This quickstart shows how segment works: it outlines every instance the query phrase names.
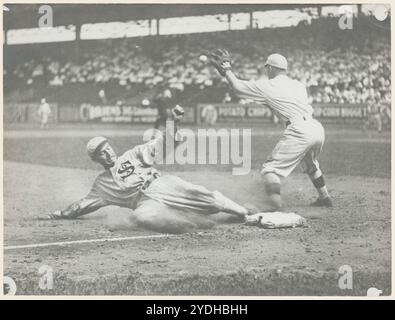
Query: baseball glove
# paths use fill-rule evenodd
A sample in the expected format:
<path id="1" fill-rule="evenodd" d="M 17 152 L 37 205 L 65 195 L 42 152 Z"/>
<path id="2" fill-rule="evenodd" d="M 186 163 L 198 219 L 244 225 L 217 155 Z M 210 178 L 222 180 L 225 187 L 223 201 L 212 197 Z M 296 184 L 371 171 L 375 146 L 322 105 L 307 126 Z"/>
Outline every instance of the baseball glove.
<path id="1" fill-rule="evenodd" d="M 178 121 L 180 121 L 183 117 L 185 112 L 183 108 L 181 106 L 177 105 L 171 110 L 173 120 Z"/>
<path id="2" fill-rule="evenodd" d="M 226 71 L 231 70 L 231 59 L 230 55 L 228 51 L 224 49 L 218 49 L 211 53 L 210 54 L 211 62 L 217 70 L 221 75 L 221 76 L 225 76 L 226 72 Z"/>

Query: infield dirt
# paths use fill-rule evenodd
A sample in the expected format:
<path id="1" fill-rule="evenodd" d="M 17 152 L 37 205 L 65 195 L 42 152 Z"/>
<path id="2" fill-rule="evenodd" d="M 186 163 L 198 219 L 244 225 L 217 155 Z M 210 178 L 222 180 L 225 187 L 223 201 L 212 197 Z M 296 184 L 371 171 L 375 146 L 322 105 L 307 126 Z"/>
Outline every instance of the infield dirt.
<path id="1" fill-rule="evenodd" d="M 335 131 L 328 133 L 321 164 L 327 175 L 327 184 L 335 202 L 335 208 L 312 208 L 307 205 L 315 196 L 314 189 L 307 177 L 299 171 L 283 181 L 283 193 L 287 211 L 295 212 L 307 218 L 310 227 L 279 230 L 267 230 L 234 223 L 224 223 L 224 216 L 200 217 L 203 228 L 198 232 L 157 239 L 144 239 L 23 249 L 6 249 L 4 257 L 4 274 L 13 278 L 17 285 L 17 294 L 67 294 L 194 295 L 365 295 L 368 288 L 375 287 L 383 291 L 383 295 L 390 294 L 391 271 L 390 142 L 388 136 L 365 136 L 355 131 L 345 131 L 347 135 Z M 86 194 L 99 170 L 85 155 L 83 149 L 85 143 L 93 133 L 72 137 L 51 137 L 51 131 L 43 133 L 37 131 L 40 135 L 36 137 L 6 132 L 4 143 L 4 246 L 154 234 L 149 231 L 136 229 L 127 225 L 130 210 L 113 207 L 104 208 L 95 213 L 74 221 L 42 221 L 35 218 L 58 208 L 62 208 Z M 185 166 L 161 167 L 162 172 L 175 175 L 213 190 L 217 189 L 241 204 L 248 202 L 261 207 L 264 203 L 263 190 L 257 169 L 278 138 L 277 132 L 265 136 L 253 136 L 253 172 L 246 176 L 234 176 L 224 167 Z M 38 284 L 40 277 L 38 270 L 43 264 L 53 268 L 55 277 L 53 290 L 40 290 Z M 345 265 L 350 266 L 353 272 L 353 289 L 343 290 L 338 286 L 339 268 Z M 111 138 L 120 151 L 138 142 L 138 136 L 117 135 L 116 130 Z"/>

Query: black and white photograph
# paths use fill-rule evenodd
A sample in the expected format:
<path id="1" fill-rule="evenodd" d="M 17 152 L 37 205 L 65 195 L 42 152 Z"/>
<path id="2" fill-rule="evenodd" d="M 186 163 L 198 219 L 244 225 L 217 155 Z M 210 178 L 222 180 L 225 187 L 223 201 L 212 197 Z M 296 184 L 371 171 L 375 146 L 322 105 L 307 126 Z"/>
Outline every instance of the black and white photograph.
<path id="1" fill-rule="evenodd" d="M 391 5 L 387 3 L 158 3 L 10 3 L 3 3 L 3 140 L 3 292 L 4 296 L 51 297 L 236 297 L 262 299 L 270 297 L 368 297 L 372 299 L 392 296 L 391 189 Z M 207 306 L 194 314 L 244 314 L 244 306 L 220 305 L 207 311 Z M 151 306 L 145 314 L 178 317 L 192 310 L 160 309 Z"/>

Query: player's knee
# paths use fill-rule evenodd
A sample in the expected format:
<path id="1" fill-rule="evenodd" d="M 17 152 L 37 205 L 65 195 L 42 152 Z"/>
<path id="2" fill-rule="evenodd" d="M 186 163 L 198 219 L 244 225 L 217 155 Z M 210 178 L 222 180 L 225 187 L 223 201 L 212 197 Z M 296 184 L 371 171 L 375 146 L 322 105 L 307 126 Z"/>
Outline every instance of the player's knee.
<path id="1" fill-rule="evenodd" d="M 184 233 L 191 232 L 197 228 L 196 224 L 183 218 L 174 211 L 164 207 L 160 210 L 156 210 L 155 206 L 146 206 L 136 210 L 133 219 L 136 225 L 139 227 L 149 230 L 162 233 L 179 234 Z"/>
<path id="2" fill-rule="evenodd" d="M 275 194 L 280 194 L 281 186 L 281 182 L 279 177 L 274 173 L 267 173 L 263 175 L 263 180 L 265 187 L 266 194 L 270 196 L 270 195 Z"/>
<path id="3" fill-rule="evenodd" d="M 138 213 L 138 214 L 134 216 L 134 222 L 138 227 L 153 231 L 162 232 L 166 227 L 166 223 L 163 222 L 163 219 L 152 214 L 148 214 Z"/>
<path id="4" fill-rule="evenodd" d="M 268 196 L 269 195 L 276 194 L 280 194 L 281 187 L 281 183 L 280 179 L 276 174 L 272 173 L 267 173 L 263 175 L 263 181 L 265 186 L 265 190 Z"/>

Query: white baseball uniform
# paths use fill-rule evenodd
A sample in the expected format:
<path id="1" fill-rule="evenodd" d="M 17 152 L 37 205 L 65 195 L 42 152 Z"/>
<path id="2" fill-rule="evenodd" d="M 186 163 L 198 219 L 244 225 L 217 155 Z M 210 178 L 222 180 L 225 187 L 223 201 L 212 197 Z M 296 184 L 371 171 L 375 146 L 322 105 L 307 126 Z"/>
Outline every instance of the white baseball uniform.
<path id="1" fill-rule="evenodd" d="M 50 113 L 51 115 L 51 110 L 49 104 L 45 102 L 45 103 L 40 104 L 38 111 L 38 113 L 41 118 L 41 125 L 43 126 L 47 125 L 49 117 Z"/>
<path id="2" fill-rule="evenodd" d="M 324 130 L 320 122 L 312 118 L 313 109 L 308 102 L 308 97 L 306 88 L 301 82 L 294 80 L 283 74 L 271 79 L 267 79 L 256 81 L 238 81 L 238 95 L 243 98 L 253 99 L 258 102 L 268 105 L 275 114 L 286 123 L 286 128 L 280 140 L 272 152 L 271 156 L 266 160 L 262 166 L 262 174 L 272 172 L 282 177 L 286 177 L 294 170 L 297 165 L 303 161 L 306 173 L 312 173 L 319 167 L 318 158 L 324 142 Z"/>
<path id="3" fill-rule="evenodd" d="M 68 211 L 70 215 L 65 217 L 74 218 L 88 213 L 108 205 L 115 205 L 134 209 L 136 214 L 148 216 L 174 209 L 206 214 L 211 214 L 226 210 L 228 206 L 244 209 L 217 191 L 212 192 L 202 186 L 193 184 L 175 176 L 169 175 L 161 176 L 153 166 L 158 153 L 162 147 L 162 139 L 154 139 L 144 144 L 127 151 L 116 160 L 114 166 L 98 175 L 88 195 L 76 203 L 76 208 L 71 207 Z"/>

